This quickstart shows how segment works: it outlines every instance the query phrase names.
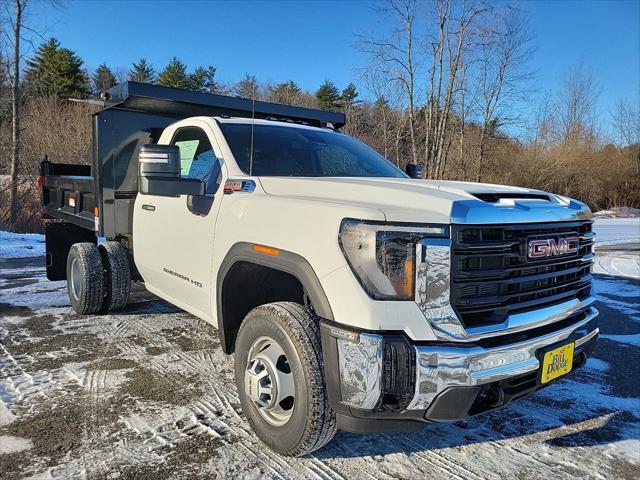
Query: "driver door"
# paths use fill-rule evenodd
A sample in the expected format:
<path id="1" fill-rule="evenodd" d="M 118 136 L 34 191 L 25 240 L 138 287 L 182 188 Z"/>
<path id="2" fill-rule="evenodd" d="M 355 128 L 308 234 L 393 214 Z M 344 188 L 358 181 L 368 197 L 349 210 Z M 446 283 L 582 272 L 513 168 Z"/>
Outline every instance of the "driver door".
<path id="1" fill-rule="evenodd" d="M 222 197 L 220 185 L 222 181 L 222 156 L 210 126 L 204 121 L 185 120 L 167 128 L 158 143 L 176 145 L 180 148 L 181 177 L 198 178 L 206 183 L 206 194 L 203 198 L 184 195 L 176 197 L 138 194 L 134 205 L 133 238 L 135 263 L 149 291 L 202 318 L 211 319 L 212 257 L 215 221 Z"/>

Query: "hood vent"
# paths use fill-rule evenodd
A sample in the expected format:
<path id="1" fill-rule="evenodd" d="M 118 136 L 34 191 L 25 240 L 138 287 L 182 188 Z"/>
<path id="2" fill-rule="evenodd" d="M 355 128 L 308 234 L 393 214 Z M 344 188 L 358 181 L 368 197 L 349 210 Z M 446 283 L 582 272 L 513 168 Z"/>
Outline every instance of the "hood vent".
<path id="1" fill-rule="evenodd" d="M 516 200 L 540 200 L 549 202 L 551 201 L 550 197 L 546 194 L 538 193 L 521 193 L 505 192 L 503 193 L 472 193 L 475 197 L 485 202 L 492 203 L 498 203 L 505 199 Z"/>

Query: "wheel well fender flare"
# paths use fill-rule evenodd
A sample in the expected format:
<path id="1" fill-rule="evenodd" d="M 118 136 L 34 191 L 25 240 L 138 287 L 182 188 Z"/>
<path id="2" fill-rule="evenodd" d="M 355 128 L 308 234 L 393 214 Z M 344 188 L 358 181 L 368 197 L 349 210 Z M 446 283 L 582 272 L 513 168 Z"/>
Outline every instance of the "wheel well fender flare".
<path id="1" fill-rule="evenodd" d="M 216 309 L 218 328 L 221 343 L 225 353 L 230 353 L 231 349 L 230 343 L 231 339 L 226 339 L 225 321 L 223 317 L 223 287 L 227 276 L 235 264 L 243 261 L 275 269 L 292 275 L 301 283 L 310 301 L 315 313 L 319 316 L 328 320 L 335 320 L 327 297 L 314 270 L 305 258 L 293 252 L 278 249 L 278 255 L 271 255 L 255 251 L 253 247 L 255 243 L 243 242 L 238 242 L 231 247 L 222 262 L 218 270 L 216 288 Z"/>

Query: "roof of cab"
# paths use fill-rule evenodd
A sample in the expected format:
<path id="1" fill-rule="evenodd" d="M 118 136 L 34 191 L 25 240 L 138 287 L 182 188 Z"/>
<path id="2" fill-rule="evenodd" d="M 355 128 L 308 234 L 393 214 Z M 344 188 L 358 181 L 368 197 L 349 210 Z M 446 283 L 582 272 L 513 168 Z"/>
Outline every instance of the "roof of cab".
<path id="1" fill-rule="evenodd" d="M 283 127 L 317 130 L 327 131 L 327 127 L 320 127 L 313 125 L 307 125 L 295 122 L 270 119 L 255 119 L 253 122 L 257 125 L 271 125 Z M 251 124 L 252 120 L 251 118 L 233 117 L 221 117 L 215 116 L 214 119 L 220 123 L 245 124 Z"/>

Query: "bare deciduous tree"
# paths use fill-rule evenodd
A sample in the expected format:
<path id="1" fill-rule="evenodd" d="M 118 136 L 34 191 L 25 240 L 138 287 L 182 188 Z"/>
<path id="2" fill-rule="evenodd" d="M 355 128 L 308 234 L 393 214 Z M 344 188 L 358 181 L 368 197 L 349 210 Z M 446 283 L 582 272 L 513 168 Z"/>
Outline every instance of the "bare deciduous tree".
<path id="1" fill-rule="evenodd" d="M 492 15 L 480 28 L 478 35 L 478 56 L 476 64 L 476 76 L 474 80 L 476 87 L 475 101 L 479 112 L 480 131 L 475 166 L 475 181 L 481 181 L 485 159 L 491 138 L 495 136 L 500 128 L 516 123 L 519 118 L 513 106 L 521 99 L 532 76 L 528 68 L 529 62 L 533 53 L 528 26 L 528 20 L 522 11 L 508 5 L 504 8 L 494 10 Z"/>
<path id="2" fill-rule="evenodd" d="M 461 82 L 460 76 L 465 69 L 465 57 L 469 49 L 469 31 L 488 8 L 483 0 L 465 0 L 461 2 L 454 2 L 450 0 L 434 0 L 433 4 L 438 26 L 436 35 L 428 34 L 427 39 L 431 47 L 431 65 L 429 71 L 428 99 L 425 111 L 426 118 L 425 151 L 425 170 L 428 178 L 442 178 L 453 139 L 450 130 L 452 114 Z"/>
<path id="3" fill-rule="evenodd" d="M 10 206 L 10 214 L 9 225 L 15 225 L 18 209 L 18 180 L 20 161 L 20 127 L 21 113 L 20 109 L 21 105 L 20 78 L 20 65 L 21 55 L 20 44 L 25 10 L 28 4 L 28 0 L 14 0 L 14 14 L 11 18 L 11 25 L 13 41 L 13 51 L 11 67 L 11 89 L 12 111 L 12 156 L 10 173 L 11 177 Z"/>
<path id="4" fill-rule="evenodd" d="M 636 167 L 635 173 L 640 176 L 640 108 L 636 102 L 635 107 L 632 103 L 620 100 L 616 105 L 612 115 L 613 121 L 615 140 L 619 148 L 627 148 L 627 156 L 629 160 L 633 161 Z"/>
<path id="5" fill-rule="evenodd" d="M 565 142 L 574 142 L 583 139 L 585 135 L 591 135 L 596 128 L 595 109 L 601 90 L 595 78 L 593 71 L 582 63 L 576 66 L 571 67 L 566 71 L 562 80 L 560 95 L 558 99 L 557 110 L 559 118 L 561 140 Z"/>
<path id="6" fill-rule="evenodd" d="M 416 82 L 419 63 L 416 56 L 415 49 L 416 36 L 415 32 L 419 3 L 415 0 L 388 0 L 387 4 L 375 8 L 383 15 L 392 17 L 396 23 L 389 38 L 380 40 L 360 35 L 357 43 L 360 50 L 370 55 L 372 63 L 372 68 L 382 76 L 400 84 L 405 92 L 406 96 L 406 107 L 408 114 L 411 156 L 413 162 L 418 162 L 416 118 Z"/>
<path id="7" fill-rule="evenodd" d="M 375 137 L 381 143 L 379 151 L 387 158 L 393 161 L 396 165 L 400 165 L 399 143 L 404 139 L 404 125 L 407 121 L 402 119 L 404 109 L 403 94 L 404 88 L 400 84 L 372 69 L 364 69 L 360 78 L 364 87 L 375 100 L 372 108 L 373 118 L 371 124 Z"/>

